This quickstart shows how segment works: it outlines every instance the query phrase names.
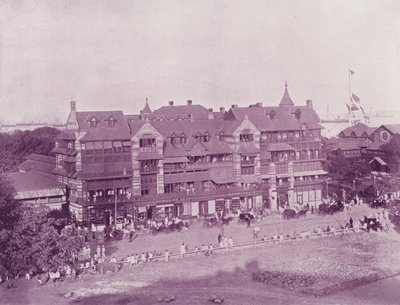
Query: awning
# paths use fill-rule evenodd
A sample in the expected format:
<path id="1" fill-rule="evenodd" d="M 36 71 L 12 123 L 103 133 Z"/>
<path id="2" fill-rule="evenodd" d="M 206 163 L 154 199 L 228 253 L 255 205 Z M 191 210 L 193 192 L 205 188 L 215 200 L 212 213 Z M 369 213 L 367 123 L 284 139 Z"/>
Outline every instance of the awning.
<path id="1" fill-rule="evenodd" d="M 138 212 L 138 213 L 142 213 L 147 211 L 146 207 L 140 207 L 139 205 Z"/>
<path id="2" fill-rule="evenodd" d="M 205 181 L 210 180 L 210 177 L 209 172 L 204 171 L 206 172 L 194 172 L 190 173 L 172 174 L 168 174 L 164 175 L 165 182 L 166 184 L 177 183 L 191 182 L 198 181 Z"/>
<path id="3" fill-rule="evenodd" d="M 182 156 L 180 157 L 169 157 L 165 158 L 164 162 L 165 164 L 178 163 L 187 163 L 188 161 L 187 157 Z"/>
<path id="4" fill-rule="evenodd" d="M 312 171 L 298 172 L 294 172 L 294 176 L 296 177 L 299 176 L 303 176 L 320 175 L 326 175 L 327 173 L 326 171 L 322 170 L 316 170 Z"/>
<path id="5" fill-rule="evenodd" d="M 293 151 L 295 150 L 294 147 L 293 147 L 287 143 L 271 143 L 273 144 L 268 144 L 266 148 L 267 151 Z"/>
<path id="6" fill-rule="evenodd" d="M 140 160 L 156 160 L 163 159 L 163 156 L 157 153 L 153 152 L 140 152 L 138 155 L 137 159 Z"/>
<path id="7" fill-rule="evenodd" d="M 244 184 L 258 183 L 261 181 L 256 177 L 252 176 L 248 175 L 250 176 L 245 175 L 240 178 L 240 182 Z"/>
<path id="8" fill-rule="evenodd" d="M 175 205 L 173 204 L 164 204 L 162 205 L 156 205 L 156 208 L 159 208 L 172 207 Z"/>
<path id="9" fill-rule="evenodd" d="M 234 183 L 236 182 L 236 179 L 232 177 L 215 177 L 211 179 L 213 180 L 212 181 L 217 184 L 221 184 Z"/>

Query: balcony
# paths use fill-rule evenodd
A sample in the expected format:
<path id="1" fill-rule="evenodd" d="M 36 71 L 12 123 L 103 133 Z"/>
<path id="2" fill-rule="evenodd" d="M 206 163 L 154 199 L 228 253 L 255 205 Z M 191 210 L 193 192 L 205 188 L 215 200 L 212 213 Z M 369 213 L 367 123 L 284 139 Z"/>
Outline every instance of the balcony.
<path id="1" fill-rule="evenodd" d="M 152 167 L 154 166 L 149 166 L 145 167 L 140 167 L 140 173 L 143 174 L 157 174 L 158 172 L 158 167 L 156 166 Z"/>
<path id="2" fill-rule="evenodd" d="M 256 164 L 255 160 L 241 160 L 241 166 L 255 166 L 255 162 Z"/>
<path id="3" fill-rule="evenodd" d="M 83 179 L 94 179 L 109 178 L 113 178 L 128 177 L 132 176 L 132 169 L 123 169 L 125 170 L 110 171 L 106 171 L 90 172 L 84 171 L 84 170 L 78 173 L 78 176 Z"/>

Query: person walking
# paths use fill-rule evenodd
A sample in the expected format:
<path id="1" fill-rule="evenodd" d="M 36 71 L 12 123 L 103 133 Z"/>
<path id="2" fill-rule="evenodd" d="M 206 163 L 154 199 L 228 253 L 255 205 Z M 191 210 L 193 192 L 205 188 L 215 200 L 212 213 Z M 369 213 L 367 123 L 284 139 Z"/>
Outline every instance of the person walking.
<path id="1" fill-rule="evenodd" d="M 218 240 L 218 244 L 220 244 L 222 239 L 222 237 L 221 233 L 219 233 L 217 238 Z"/>
<path id="2" fill-rule="evenodd" d="M 132 229 L 129 234 L 129 242 L 130 244 L 133 240 L 134 232 Z"/>

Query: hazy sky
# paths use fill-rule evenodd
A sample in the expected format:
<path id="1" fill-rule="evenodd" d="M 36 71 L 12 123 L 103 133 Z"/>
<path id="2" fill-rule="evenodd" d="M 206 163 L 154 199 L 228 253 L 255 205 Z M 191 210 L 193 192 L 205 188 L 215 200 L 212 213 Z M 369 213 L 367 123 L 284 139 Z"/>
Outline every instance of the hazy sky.
<path id="1" fill-rule="evenodd" d="M 207 107 L 229 106 L 233 104 L 244 105 L 260 101 L 267 105 L 276 105 L 282 96 L 285 80 L 289 85 L 289 91 L 296 104 L 305 104 L 305 99 L 312 99 L 321 116 L 326 115 L 328 103 L 331 112 L 345 112 L 345 102 L 348 96 L 348 69 L 355 71 L 352 80 L 353 91 L 360 97 L 366 109 L 381 110 L 399 109 L 400 59 L 400 1 L 369 0 L 261 1 L 240 0 L 124 1 L 72 1 L 38 0 L 32 1 L 0 0 L 0 120 L 11 122 L 42 118 L 48 114 L 51 121 L 57 113 L 65 122 L 69 109 L 69 100 L 76 99 L 78 110 L 122 109 L 126 114 L 139 113 L 147 95 L 152 109 L 165 105 L 172 99 L 179 105 L 190 99 Z"/>

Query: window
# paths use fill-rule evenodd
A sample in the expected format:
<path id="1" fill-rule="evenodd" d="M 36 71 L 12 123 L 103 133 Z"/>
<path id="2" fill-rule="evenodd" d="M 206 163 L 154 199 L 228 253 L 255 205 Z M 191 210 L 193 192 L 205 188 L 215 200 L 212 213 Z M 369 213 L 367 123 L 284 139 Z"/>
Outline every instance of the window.
<path id="1" fill-rule="evenodd" d="M 92 117 L 89 122 L 90 127 L 96 127 L 97 125 L 97 119 L 94 117 Z"/>
<path id="2" fill-rule="evenodd" d="M 254 167 L 242 167 L 241 170 L 241 174 L 244 175 L 250 175 L 254 174 Z"/>
<path id="3" fill-rule="evenodd" d="M 303 194 L 301 193 L 297 193 L 297 202 L 298 204 L 302 204 L 303 202 Z"/>
<path id="4" fill-rule="evenodd" d="M 154 138 L 143 138 L 145 139 L 140 139 L 139 142 L 139 146 L 142 147 L 155 147 L 156 145 L 156 139 Z M 172 138 L 171 139 L 172 141 Z"/>
<path id="5" fill-rule="evenodd" d="M 253 134 L 240 134 L 240 142 L 253 142 Z"/>
<path id="6" fill-rule="evenodd" d="M 114 127 L 116 122 L 116 120 L 112 117 L 111 117 L 105 121 L 107 122 L 107 127 Z"/>

